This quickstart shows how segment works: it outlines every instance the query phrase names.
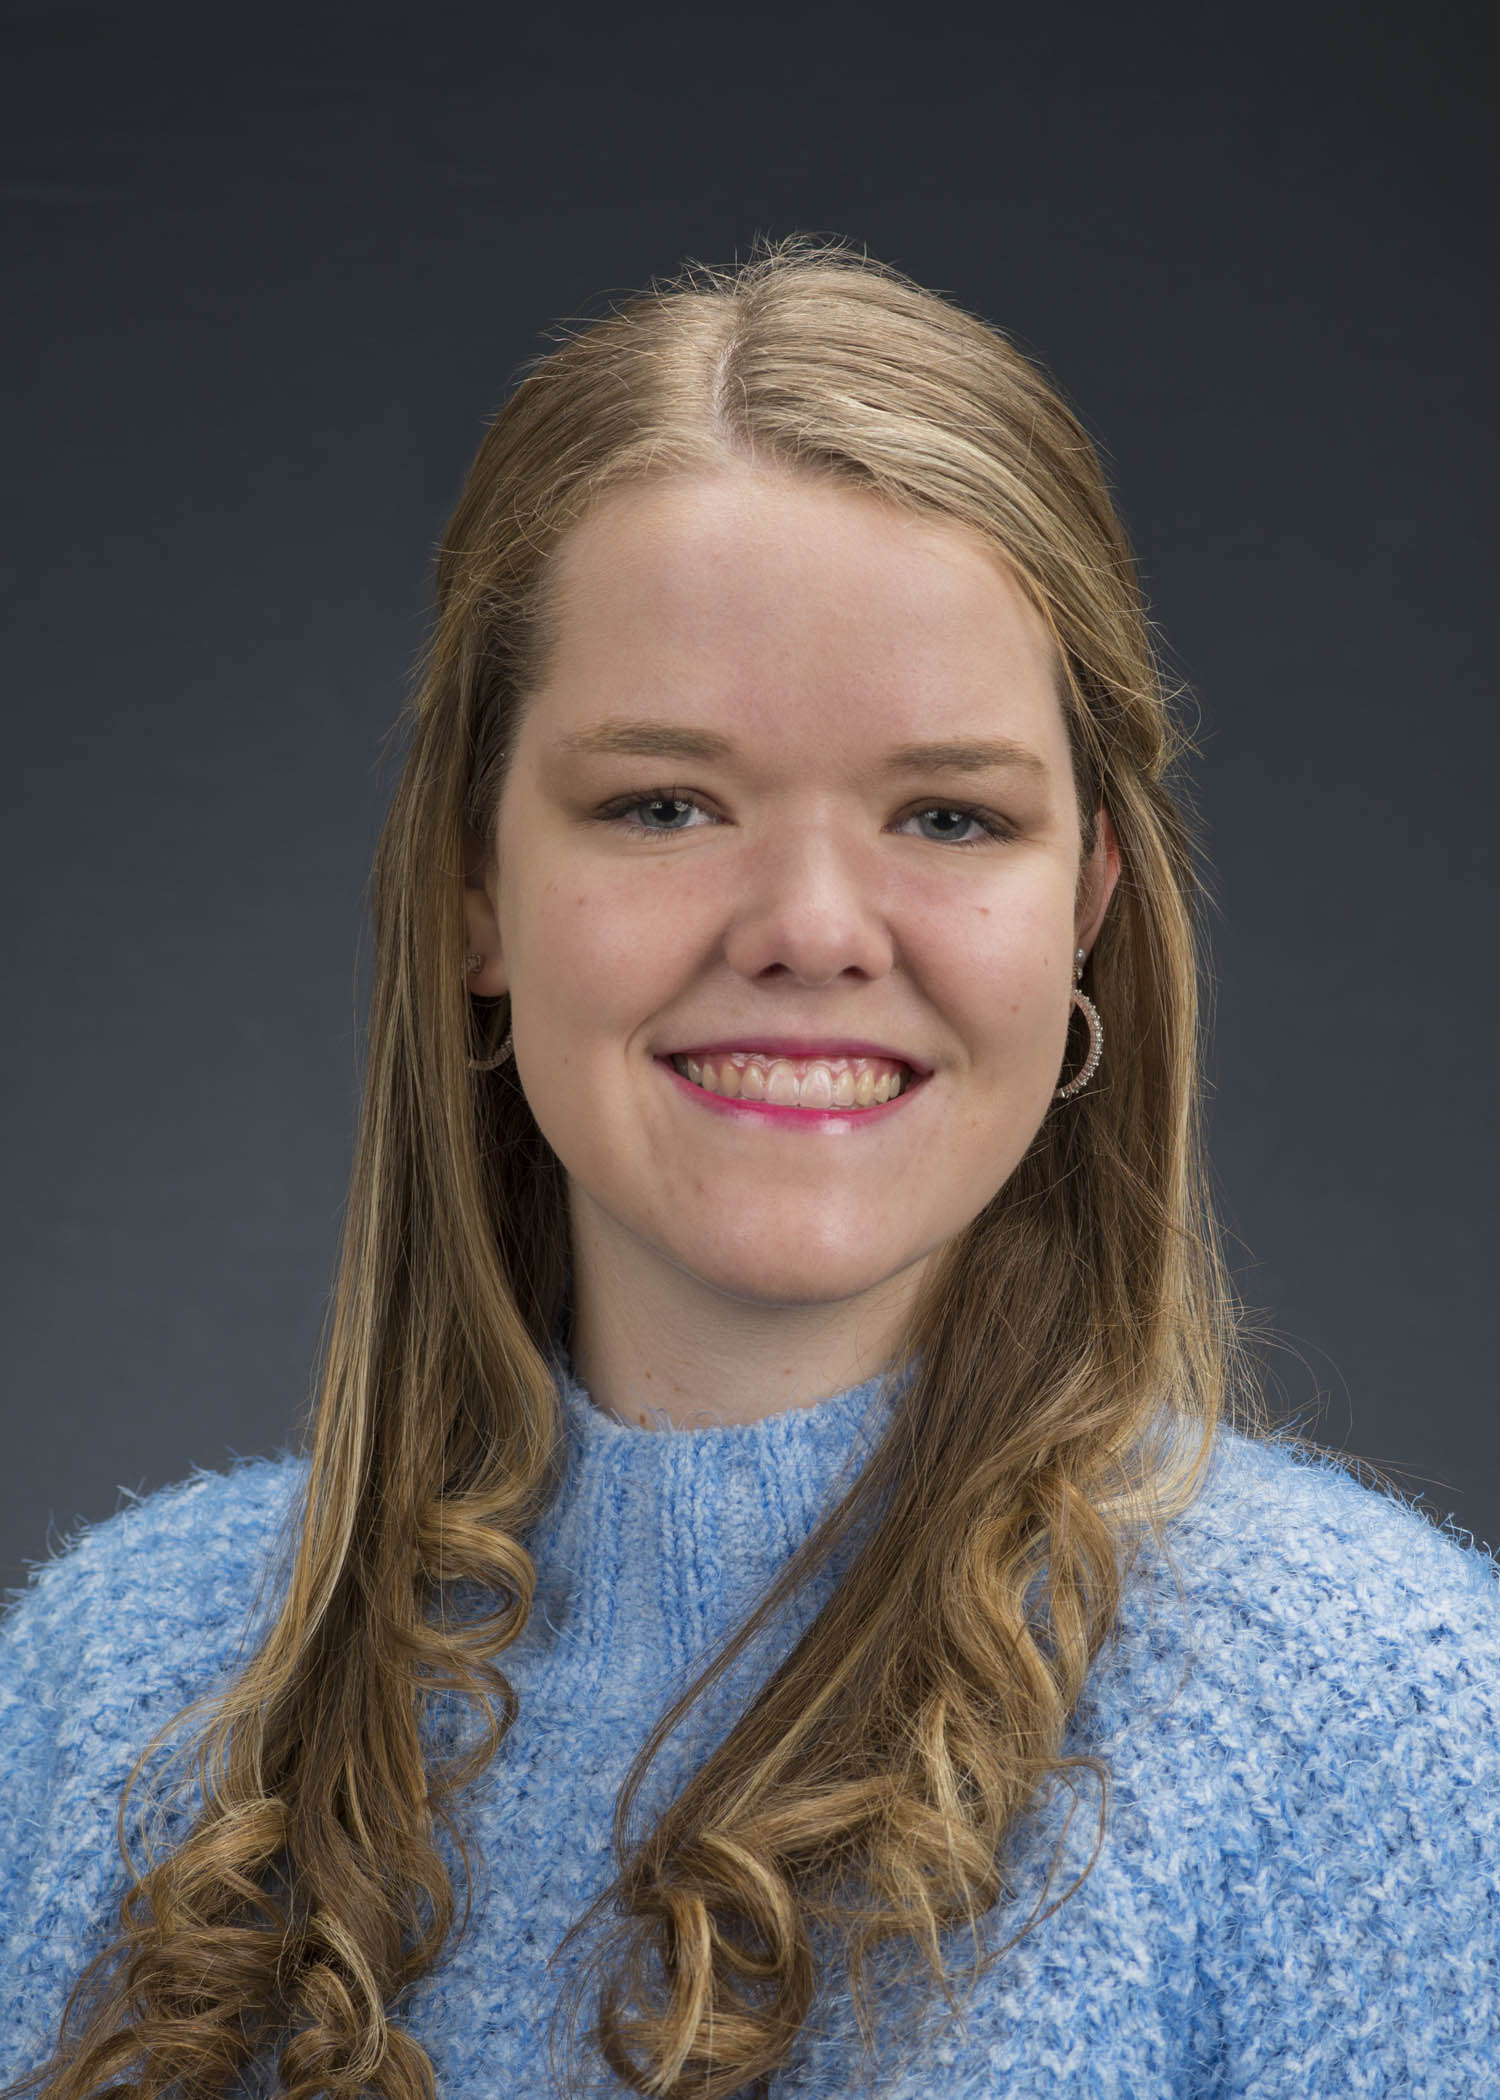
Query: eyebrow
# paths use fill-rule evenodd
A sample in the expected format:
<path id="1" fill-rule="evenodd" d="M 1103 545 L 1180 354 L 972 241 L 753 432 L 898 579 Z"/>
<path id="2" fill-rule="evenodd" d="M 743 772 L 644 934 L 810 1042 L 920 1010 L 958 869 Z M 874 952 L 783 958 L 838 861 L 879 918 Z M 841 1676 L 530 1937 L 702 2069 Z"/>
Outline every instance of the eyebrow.
<path id="1" fill-rule="evenodd" d="M 568 734 L 559 740 L 558 748 L 569 753 L 643 756 L 705 761 L 734 759 L 738 749 L 730 739 L 714 731 L 689 729 L 672 723 L 614 718 Z M 1050 770 L 1045 759 L 1028 747 L 1010 738 L 966 738 L 913 743 L 894 748 L 886 754 L 882 768 L 888 773 L 946 771 L 972 774 L 1006 767 L 1046 777 Z"/>

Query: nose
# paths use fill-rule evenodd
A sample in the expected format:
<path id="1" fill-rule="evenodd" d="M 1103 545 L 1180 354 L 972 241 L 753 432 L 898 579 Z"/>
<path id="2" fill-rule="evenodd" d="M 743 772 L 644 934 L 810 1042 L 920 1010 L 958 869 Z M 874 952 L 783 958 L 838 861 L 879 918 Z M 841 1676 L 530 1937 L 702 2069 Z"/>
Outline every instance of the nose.
<path id="1" fill-rule="evenodd" d="M 881 876 L 871 851 L 823 823 L 786 825 L 778 838 L 759 841 L 739 872 L 743 879 L 724 951 L 732 967 L 751 980 L 785 975 L 809 986 L 828 984 L 847 974 L 874 980 L 893 969 L 896 951 Z"/>

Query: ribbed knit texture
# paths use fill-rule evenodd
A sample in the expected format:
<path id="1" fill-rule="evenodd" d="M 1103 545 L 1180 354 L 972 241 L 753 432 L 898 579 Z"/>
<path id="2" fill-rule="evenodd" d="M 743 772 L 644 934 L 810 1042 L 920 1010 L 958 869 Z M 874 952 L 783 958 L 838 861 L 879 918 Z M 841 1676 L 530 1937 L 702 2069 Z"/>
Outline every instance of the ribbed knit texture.
<path id="1" fill-rule="evenodd" d="M 860 2081 L 848 2005 L 830 1988 L 775 2094 L 970 2100 L 1286 2100 L 1500 2095 L 1500 1593 L 1494 1561 L 1333 1465 L 1224 1433 L 1203 1493 L 1172 1531 L 1172 1568 L 1153 1555 L 1138 1571 L 1073 1722 L 1072 1747 L 1101 1752 L 1113 1775 L 1106 1839 L 1091 1875 L 984 1978 L 957 2025 L 940 2016 L 915 2047 L 894 1982 L 876 2073 Z M 395 2014 L 433 2056 L 442 2100 L 531 2100 L 548 2092 L 546 2030 L 568 1962 L 546 1966 L 563 1933 L 610 1878 L 609 1824 L 620 1781 L 657 1716 L 802 1540 L 876 1437 L 890 1397 L 879 1381 L 746 1427 L 661 1432 L 625 1427 L 596 1410 L 563 1368 L 570 1460 L 561 1493 L 530 1540 L 541 1571 L 535 1614 L 503 1664 L 520 1694 L 520 1720 L 465 1804 L 482 1858 L 469 1934 Z M 113 1836 L 119 1787 L 153 1727 L 234 1672 L 242 1638 L 274 1601 L 255 1592 L 306 1462 L 284 1453 L 167 1487 L 81 1534 L 14 1595 L 0 1632 L 0 2067 L 9 2079 L 47 2054 L 71 1979 L 111 1933 L 126 1879 Z M 643 1799 L 661 1805 L 727 1729 L 756 1675 L 741 1668 L 667 1747 Z M 1015 1901 L 986 1921 L 991 1945 L 1010 1938 L 1038 1896 L 1068 1802 L 1061 1793 L 1034 1819 Z M 1097 1815 L 1085 1798 L 1069 1826 L 1052 1893 L 1058 1896 L 1089 1859 Z M 826 1594 L 837 1567 L 775 1637 L 783 1649 Z"/>

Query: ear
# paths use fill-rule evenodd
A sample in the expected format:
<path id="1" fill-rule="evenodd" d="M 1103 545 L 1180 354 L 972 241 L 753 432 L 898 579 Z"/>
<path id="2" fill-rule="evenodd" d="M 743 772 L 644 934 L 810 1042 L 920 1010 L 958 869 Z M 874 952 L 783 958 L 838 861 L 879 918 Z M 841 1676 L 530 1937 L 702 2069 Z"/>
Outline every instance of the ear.
<path id="1" fill-rule="evenodd" d="M 1107 809 L 1101 805 L 1097 815 L 1095 844 L 1092 853 L 1081 865 L 1075 919 L 1075 945 L 1090 953 L 1101 928 L 1121 871 L 1121 858 L 1114 828 Z"/>
<path id="2" fill-rule="evenodd" d="M 466 854 L 466 873 L 463 897 L 465 936 L 466 974 L 469 958 L 480 957 L 480 968 L 465 976 L 465 986 L 469 992 L 482 997 L 499 997 L 510 989 L 503 957 L 501 936 L 491 888 L 495 878 L 493 868 L 483 869 L 483 856 L 471 848 Z"/>

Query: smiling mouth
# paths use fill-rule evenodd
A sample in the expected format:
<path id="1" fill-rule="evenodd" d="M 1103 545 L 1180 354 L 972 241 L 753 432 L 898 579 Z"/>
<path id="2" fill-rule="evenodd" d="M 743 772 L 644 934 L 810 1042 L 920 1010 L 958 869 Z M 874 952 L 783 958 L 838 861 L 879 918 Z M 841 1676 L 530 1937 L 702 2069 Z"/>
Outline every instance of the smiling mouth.
<path id="1" fill-rule="evenodd" d="M 891 1101 L 922 1083 L 912 1069 L 893 1059 L 862 1057 L 799 1059 L 759 1056 L 750 1052 L 734 1052 L 700 1060 L 679 1053 L 666 1060 L 677 1074 L 706 1093 L 745 1104 L 826 1113 L 855 1115 Z"/>

